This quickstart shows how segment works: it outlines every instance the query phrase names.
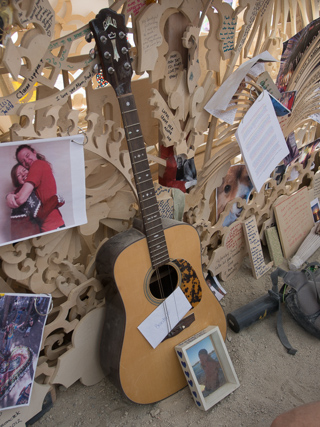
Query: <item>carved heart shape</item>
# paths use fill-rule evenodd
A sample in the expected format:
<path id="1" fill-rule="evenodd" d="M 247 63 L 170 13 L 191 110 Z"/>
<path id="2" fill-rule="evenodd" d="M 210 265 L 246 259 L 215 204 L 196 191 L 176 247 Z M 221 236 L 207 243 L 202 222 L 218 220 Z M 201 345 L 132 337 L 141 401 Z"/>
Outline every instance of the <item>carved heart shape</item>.
<path id="1" fill-rule="evenodd" d="M 192 388 L 193 386 L 193 381 L 192 380 L 188 380 L 188 384 L 189 383 Z"/>
<path id="2" fill-rule="evenodd" d="M 180 358 L 182 358 L 182 352 L 178 351 L 177 353 Z"/>
<path id="3" fill-rule="evenodd" d="M 190 375 L 188 371 L 184 371 L 185 375 L 189 378 Z"/>
<path id="4" fill-rule="evenodd" d="M 197 394 L 194 390 L 193 392 L 193 396 L 194 394 L 195 398 L 197 398 Z"/>
<path id="5" fill-rule="evenodd" d="M 196 402 L 198 406 L 201 406 L 201 402 L 197 401 Z"/>
<path id="6" fill-rule="evenodd" d="M 186 363 L 182 361 L 181 362 L 182 366 L 185 368 L 186 367 Z"/>

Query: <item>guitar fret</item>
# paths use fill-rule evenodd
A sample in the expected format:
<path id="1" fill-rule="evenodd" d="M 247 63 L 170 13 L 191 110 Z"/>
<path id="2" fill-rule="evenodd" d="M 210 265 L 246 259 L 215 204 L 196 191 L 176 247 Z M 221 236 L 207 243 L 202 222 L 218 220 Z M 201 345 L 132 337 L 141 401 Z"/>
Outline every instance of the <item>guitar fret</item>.
<path id="1" fill-rule="evenodd" d="M 148 224 L 150 224 L 150 223 L 161 219 L 160 216 L 158 217 L 157 218 L 148 220 Z"/>
<path id="2" fill-rule="evenodd" d="M 164 250 L 161 250 L 163 251 L 157 254 L 153 253 L 156 251 L 152 251 L 152 252 L 151 256 L 156 257 L 158 257 L 162 255 L 163 253 L 165 257 L 166 253 L 167 255 L 167 251 L 165 247 Z M 159 248 L 162 249 L 164 248 Z"/>
<path id="3" fill-rule="evenodd" d="M 148 179 L 144 181 L 139 181 L 138 185 L 140 185 L 150 181 L 150 179 Z"/>
<path id="4" fill-rule="evenodd" d="M 150 187 L 144 190 L 139 191 L 142 193 L 143 193 L 147 191 L 151 191 L 150 192 L 154 191 L 154 187 Z M 141 184 L 140 182 L 139 185 Z"/>
<path id="5" fill-rule="evenodd" d="M 149 226 L 147 232 L 148 230 L 148 232 L 154 229 L 161 227 L 162 229 L 162 224 L 159 224 L 153 227 L 150 227 L 149 229 Z"/>
<path id="6" fill-rule="evenodd" d="M 164 236 L 165 235 L 161 236 L 163 235 L 160 236 L 159 233 L 156 238 L 155 235 L 153 239 L 150 239 L 150 243 L 152 243 L 157 240 L 161 239 L 165 241 Z M 158 245 L 159 245 L 159 241 L 158 243 L 155 244 Z"/>
<path id="7" fill-rule="evenodd" d="M 160 239 L 158 238 L 163 238 L 164 240 L 164 236 L 162 236 L 162 234 L 158 232 L 159 233 L 152 233 L 148 236 L 152 236 L 152 240 L 151 238 L 150 241 L 154 241 Z"/>
<path id="8" fill-rule="evenodd" d="M 144 170 L 139 172 L 141 175 L 141 173 L 150 172 L 149 169 Z M 148 176 L 147 174 L 146 176 Z"/>
<path id="9" fill-rule="evenodd" d="M 128 138 L 127 141 L 130 142 L 134 140 L 139 138 L 143 138 L 143 136 L 141 135 L 131 138 Z"/>
<path id="10" fill-rule="evenodd" d="M 130 113 L 138 110 L 135 109 L 130 110 L 122 111 L 124 113 Z"/>
<path id="11" fill-rule="evenodd" d="M 154 203 L 156 204 L 153 204 L 149 206 L 140 207 L 143 209 L 141 210 L 143 210 L 151 208 L 157 206 L 158 208 L 158 203 Z"/>
<path id="12" fill-rule="evenodd" d="M 166 258 L 166 254 L 160 257 L 156 257 L 158 258 L 156 259 L 159 263 L 159 260 Z M 151 256 L 152 258 L 152 255 Z"/>
<path id="13" fill-rule="evenodd" d="M 136 164 L 143 162 L 146 162 L 146 159 L 142 159 L 142 160 L 135 161 L 135 165 Z"/>
<path id="14" fill-rule="evenodd" d="M 147 154 L 133 94 L 131 92 L 126 94 L 118 96 L 120 106 L 130 155 L 133 173 L 138 194 L 141 213 L 145 229 L 151 261 L 154 269 L 169 261 L 169 255 L 167 249 L 163 227 L 150 169 Z"/>

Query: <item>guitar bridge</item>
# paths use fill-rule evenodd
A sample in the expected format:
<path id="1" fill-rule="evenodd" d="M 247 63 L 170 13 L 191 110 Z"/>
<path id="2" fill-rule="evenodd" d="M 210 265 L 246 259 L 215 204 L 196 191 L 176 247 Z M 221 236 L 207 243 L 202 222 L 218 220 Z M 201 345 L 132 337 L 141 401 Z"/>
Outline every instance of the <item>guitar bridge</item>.
<path id="1" fill-rule="evenodd" d="M 171 338 L 177 335 L 182 332 L 182 331 L 188 327 L 195 321 L 195 317 L 194 313 L 193 313 L 188 316 L 182 319 L 181 320 L 168 334 L 163 340 L 163 341 L 167 339 Z"/>

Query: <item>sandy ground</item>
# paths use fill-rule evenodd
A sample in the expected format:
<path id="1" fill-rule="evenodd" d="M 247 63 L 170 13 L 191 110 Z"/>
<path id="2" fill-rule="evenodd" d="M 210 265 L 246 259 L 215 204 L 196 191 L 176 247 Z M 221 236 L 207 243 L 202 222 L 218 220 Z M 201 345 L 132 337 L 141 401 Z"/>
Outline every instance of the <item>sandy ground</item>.
<path id="1" fill-rule="evenodd" d="M 207 411 L 201 411 L 196 406 L 187 387 L 163 401 L 148 405 L 138 405 L 129 401 L 106 379 L 91 387 L 83 386 L 79 381 L 66 390 L 63 386 L 58 386 L 56 403 L 34 426 L 56 427 L 79 426 L 125 426 L 129 427 L 148 426 L 176 426 L 180 427 L 195 426 L 236 427 L 269 427 L 273 419 L 279 414 L 301 404 L 320 400 L 318 351 L 319 347 L 319 340 L 305 332 L 283 307 L 283 326 L 291 344 L 298 350 L 295 356 L 289 355 L 279 340 L 276 331 L 276 315 L 272 314 L 266 319 L 259 321 L 237 333 L 228 328 L 226 345 L 240 383 L 240 387 Z M 271 288 L 271 281 L 268 273 L 258 280 L 254 279 L 246 261 L 236 277 L 222 284 L 227 293 L 221 304 L 226 314 L 263 295 Z M 320 249 L 308 261 L 320 261 Z M 286 262 L 281 267 L 288 269 Z"/>

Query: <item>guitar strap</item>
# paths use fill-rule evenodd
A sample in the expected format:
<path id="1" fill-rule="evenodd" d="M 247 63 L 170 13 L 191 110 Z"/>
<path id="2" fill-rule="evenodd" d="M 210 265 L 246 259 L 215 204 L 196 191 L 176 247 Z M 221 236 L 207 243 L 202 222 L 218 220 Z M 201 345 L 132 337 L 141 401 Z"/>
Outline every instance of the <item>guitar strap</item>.
<path id="1" fill-rule="evenodd" d="M 282 317 L 281 304 L 284 300 L 284 293 L 286 285 L 283 285 L 279 293 L 278 286 L 278 277 L 284 278 L 287 273 L 286 271 L 278 268 L 271 273 L 272 286 L 272 290 L 269 290 L 269 294 L 277 300 L 278 300 L 277 326 L 277 332 L 280 340 L 283 345 L 287 350 L 288 354 L 295 355 L 297 350 L 293 348 L 288 339 L 284 331 L 283 326 Z"/>

